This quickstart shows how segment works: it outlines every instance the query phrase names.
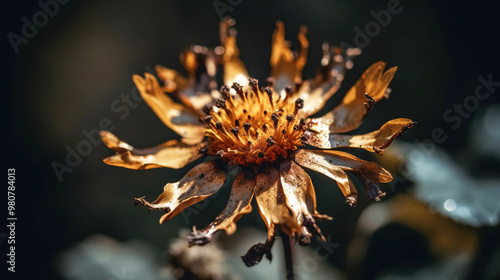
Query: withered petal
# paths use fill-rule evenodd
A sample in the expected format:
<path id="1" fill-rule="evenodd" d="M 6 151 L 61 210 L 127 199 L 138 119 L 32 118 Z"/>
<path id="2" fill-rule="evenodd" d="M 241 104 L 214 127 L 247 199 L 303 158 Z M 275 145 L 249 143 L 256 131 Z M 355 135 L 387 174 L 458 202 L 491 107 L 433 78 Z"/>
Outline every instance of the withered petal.
<path id="1" fill-rule="evenodd" d="M 330 163 L 327 158 L 322 155 L 316 153 L 312 150 L 300 149 L 295 155 L 295 161 L 300 165 L 309 169 L 316 171 L 325 175 L 336 181 L 340 189 L 346 198 L 346 202 L 352 206 L 356 205 L 358 193 L 353 183 L 344 171 L 340 167 Z"/>
<path id="2" fill-rule="evenodd" d="M 384 149 L 388 147 L 392 142 L 396 138 L 412 127 L 415 123 L 409 119 L 403 118 L 399 118 L 387 122 L 378 130 L 361 135 L 345 135 L 333 133 L 329 133 L 326 129 L 318 133 L 313 131 L 304 132 L 308 137 L 306 143 L 315 147 L 323 149 L 329 149 L 346 147 L 367 149 L 366 150 L 380 154 L 382 154 Z"/>
<path id="3" fill-rule="evenodd" d="M 373 162 L 368 162 L 358 158 L 348 153 L 332 150 L 301 150 L 302 153 L 308 154 L 308 156 L 314 155 L 322 158 L 322 161 L 338 167 L 345 171 L 351 172 L 359 178 L 364 185 L 364 191 L 372 200 L 379 201 L 386 193 L 381 192 L 378 183 L 386 183 L 392 181 L 393 178 L 391 174 L 379 165 Z M 304 159 L 300 155 L 299 158 Z"/>
<path id="4" fill-rule="evenodd" d="M 308 150 L 308 154 L 315 154 L 324 157 L 329 163 L 337 166 L 341 168 L 345 171 L 351 172 L 357 176 L 360 176 L 376 182 L 386 183 L 392 181 L 393 177 L 390 173 L 375 162 L 369 162 L 361 159 L 351 154 L 345 152 L 334 150 Z"/>
<path id="5" fill-rule="evenodd" d="M 298 37 L 300 45 L 300 49 L 296 57 L 290 48 L 289 43 L 285 39 L 285 29 L 284 25 L 280 20 L 276 24 L 276 28 L 272 37 L 272 48 L 270 61 L 271 69 L 271 76 L 275 78 L 276 82 L 274 87 L 276 92 L 281 95 L 283 95 L 283 91 L 286 86 L 293 86 L 302 82 L 302 72 L 307 60 L 307 53 L 309 44 L 306 37 L 307 31 L 306 27 L 301 27 L 298 34 Z"/>
<path id="6" fill-rule="evenodd" d="M 360 53 L 361 49 L 347 49 L 345 52 L 341 49 L 337 47 L 332 47 L 326 42 L 323 46 L 323 56 L 321 60 L 321 65 L 315 78 L 306 80 L 300 87 L 297 92 L 292 98 L 301 97 L 305 102 L 304 108 L 299 111 L 299 117 L 307 117 L 318 112 L 326 103 L 339 89 L 344 78 L 346 70 L 352 68 L 352 58 Z"/>
<path id="7" fill-rule="evenodd" d="M 274 239 L 275 233 L 275 229 L 278 224 L 282 231 L 291 236 L 292 236 L 296 233 L 301 231 L 301 227 L 290 214 L 287 206 L 286 205 L 285 197 L 280 182 L 279 171 L 271 167 L 267 167 L 258 173 L 256 178 L 255 193 L 256 199 L 261 216 L 265 223 L 268 231 L 268 240 Z"/>
<path id="8" fill-rule="evenodd" d="M 347 93 L 344 97 L 341 103 L 330 112 L 322 117 L 330 122 L 330 132 L 335 133 L 342 133 L 354 130 L 360 125 L 365 116 L 374 104 L 383 98 L 388 86 L 395 74 L 397 67 L 392 67 L 384 73 L 385 62 L 380 61 L 372 65 L 363 73 L 361 77 Z"/>
<path id="9" fill-rule="evenodd" d="M 201 245 L 205 244 L 211 240 L 214 234 L 220 230 L 225 230 L 228 235 L 232 235 L 236 230 L 236 223 L 242 216 L 251 212 L 252 210 L 251 201 L 253 197 L 255 185 L 255 176 L 249 172 L 244 170 L 237 174 L 232 186 L 229 200 L 227 205 L 223 212 L 206 228 L 200 231 L 195 231 L 187 237 L 190 245 Z"/>
<path id="10" fill-rule="evenodd" d="M 145 73 L 145 79 L 138 75 L 133 75 L 133 80 L 139 90 L 141 95 L 149 106 L 162 121 L 166 125 L 174 131 L 183 137 L 186 143 L 192 144 L 200 142 L 204 136 L 203 131 L 205 127 L 204 124 L 199 122 L 199 118 L 196 113 L 193 112 L 186 107 L 180 104 L 175 102 L 162 91 L 156 78 L 151 73 Z"/>
<path id="11" fill-rule="evenodd" d="M 239 50 L 236 43 L 236 31 L 233 26 L 235 21 L 232 19 L 222 20 L 220 26 L 221 42 L 224 48 L 223 61 L 224 70 L 223 78 L 224 84 L 231 86 L 235 82 L 245 86 L 248 82 L 249 76 L 246 67 L 243 62 L 239 58 Z"/>
<path id="12" fill-rule="evenodd" d="M 143 205 L 152 210 L 162 210 L 166 212 L 160 219 L 160 224 L 172 218 L 189 206 L 205 199 L 219 190 L 222 186 L 226 178 L 227 173 L 218 167 L 215 161 L 201 163 L 191 169 L 180 181 L 173 183 L 169 183 L 165 185 L 163 193 L 152 203 L 147 202 L 144 198 L 135 198 L 135 204 Z"/>
<path id="13" fill-rule="evenodd" d="M 157 65 L 155 69 L 160 79 L 163 81 L 164 85 L 163 87 L 164 91 L 173 94 L 187 107 L 192 109 L 198 113 L 201 117 L 203 114 L 202 110 L 205 105 L 212 102 L 213 98 L 210 92 L 195 91 L 195 81 L 188 81 L 188 79 L 179 74 L 177 71 L 167 68 L 163 66 Z"/>
<path id="14" fill-rule="evenodd" d="M 280 174 L 281 184 L 285 197 L 286 203 L 292 214 L 294 219 L 303 227 L 303 231 L 299 234 L 299 240 L 301 243 L 310 243 L 310 233 L 313 233 L 319 236 L 323 241 L 325 240 L 319 229 L 316 225 L 315 220 L 313 216 L 320 217 L 329 217 L 324 215 L 319 214 L 316 209 L 316 197 L 314 188 L 311 180 L 309 176 L 299 165 L 292 161 L 284 161 L 280 166 Z"/>
<path id="15" fill-rule="evenodd" d="M 119 139 L 113 134 L 107 131 L 101 131 L 101 138 L 107 147 L 117 152 L 117 154 L 103 160 L 106 164 L 114 166 L 123 167 L 131 169 L 144 169 L 161 168 L 163 167 L 176 169 L 181 168 L 200 157 L 199 148 L 205 144 L 203 143 L 189 145 L 177 140 L 171 140 L 154 147 L 142 149 L 135 148 Z"/>

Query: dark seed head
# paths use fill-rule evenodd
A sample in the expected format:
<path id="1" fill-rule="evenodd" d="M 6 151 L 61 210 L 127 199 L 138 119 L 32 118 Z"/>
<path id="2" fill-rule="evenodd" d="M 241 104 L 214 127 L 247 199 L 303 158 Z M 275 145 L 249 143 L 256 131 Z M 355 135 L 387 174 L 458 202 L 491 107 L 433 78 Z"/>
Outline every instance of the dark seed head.
<path id="1" fill-rule="evenodd" d="M 288 122 L 292 122 L 294 119 L 293 115 L 292 114 L 288 114 L 286 117 L 286 118 Z"/>
<path id="2" fill-rule="evenodd" d="M 206 154 L 208 151 L 208 149 L 203 147 L 201 148 L 199 148 L 199 152 L 202 154 Z"/>
<path id="3" fill-rule="evenodd" d="M 220 90 L 221 93 L 227 100 L 230 96 L 229 87 L 227 85 L 223 85 Z"/>
<path id="4" fill-rule="evenodd" d="M 249 81 L 249 85 L 253 88 L 251 89 L 255 92 L 257 92 L 258 88 L 258 80 L 253 78 L 250 78 Z"/>
<path id="5" fill-rule="evenodd" d="M 239 133 L 239 128 L 238 127 L 234 127 L 230 129 L 230 132 L 236 135 Z"/>
<path id="6" fill-rule="evenodd" d="M 296 109 L 302 109 L 304 106 L 304 100 L 300 98 L 297 98 L 295 102 L 295 105 Z"/>
<path id="7" fill-rule="evenodd" d="M 286 86 L 285 89 L 285 91 L 287 95 L 291 93 L 292 91 L 292 86 Z"/>
<path id="8" fill-rule="evenodd" d="M 213 117 L 210 115 L 208 115 L 204 117 L 204 121 L 208 124 L 210 123 Z"/>
<path id="9" fill-rule="evenodd" d="M 203 108 L 203 112 L 208 115 L 209 115 L 212 109 L 212 106 L 207 104 L 207 106 L 206 104 Z"/>
<path id="10" fill-rule="evenodd" d="M 226 106 L 225 99 L 217 99 L 215 104 L 216 104 L 217 107 L 222 109 L 226 109 Z"/>
<path id="11" fill-rule="evenodd" d="M 237 128 L 240 124 L 239 119 L 236 119 L 235 121 L 235 125 Z"/>
<path id="12" fill-rule="evenodd" d="M 234 82 L 232 86 L 232 87 L 236 92 L 238 95 L 242 97 L 243 96 L 243 92 L 242 87 L 241 85 L 235 82 Z"/>
<path id="13" fill-rule="evenodd" d="M 216 124 L 216 128 L 220 130 L 223 128 L 222 123 L 219 121 L 218 121 L 214 124 Z"/>
<path id="14" fill-rule="evenodd" d="M 244 125 L 243 126 L 246 131 L 248 131 L 250 129 L 251 125 L 250 123 L 246 122 L 242 124 Z"/>
<path id="15" fill-rule="evenodd" d="M 259 152 L 258 155 L 258 157 L 262 158 L 266 155 L 262 152 Z"/>

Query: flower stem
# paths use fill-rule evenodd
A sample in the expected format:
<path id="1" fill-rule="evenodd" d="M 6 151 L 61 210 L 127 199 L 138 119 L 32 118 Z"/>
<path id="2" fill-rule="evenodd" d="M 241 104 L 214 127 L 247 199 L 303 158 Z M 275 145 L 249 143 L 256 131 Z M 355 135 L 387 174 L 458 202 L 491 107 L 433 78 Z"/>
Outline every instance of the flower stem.
<path id="1" fill-rule="evenodd" d="M 293 261 L 293 257 L 292 253 L 293 253 L 292 249 L 293 243 L 292 245 L 293 240 L 290 239 L 288 235 L 280 231 L 280 232 L 282 239 L 284 250 L 285 261 L 286 267 L 287 280 L 294 280 Z"/>

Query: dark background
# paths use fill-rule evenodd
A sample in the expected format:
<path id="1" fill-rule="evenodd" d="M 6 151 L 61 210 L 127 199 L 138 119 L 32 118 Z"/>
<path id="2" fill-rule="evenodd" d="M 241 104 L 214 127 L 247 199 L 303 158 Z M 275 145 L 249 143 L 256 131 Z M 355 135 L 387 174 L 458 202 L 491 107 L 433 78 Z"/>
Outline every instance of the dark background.
<path id="1" fill-rule="evenodd" d="M 218 30 L 219 17 L 211 1 L 72 1 L 59 7 L 59 12 L 15 53 L 6 35 L 11 32 L 21 35 L 22 17 L 32 19 L 33 14 L 42 8 L 34 1 L 5 2 L 2 11 L 4 70 L 2 86 L 3 97 L 4 149 L 7 154 L 2 167 L 16 169 L 16 208 L 18 220 L 16 230 L 16 276 L 36 275 L 43 279 L 57 279 L 57 267 L 52 256 L 95 233 L 103 233 L 119 240 L 139 238 L 153 246 L 164 247 L 168 240 L 178 235 L 177 228 L 207 225 L 224 207 L 227 196 L 222 195 L 200 215 L 194 216 L 187 225 L 180 216 L 165 225 L 157 226 L 158 213 L 146 214 L 147 210 L 132 207 L 132 198 L 144 195 L 151 200 L 157 196 L 165 183 L 177 180 L 189 169 L 136 171 L 122 169 L 103 165 L 102 159 L 112 154 L 104 145 L 93 146 L 92 152 L 70 173 L 65 173 L 60 183 L 50 165 L 56 161 L 64 164 L 68 146 L 73 148 L 85 138 L 81 131 L 97 129 L 102 118 L 111 118 L 118 137 L 138 147 L 153 146 L 175 136 L 152 112 L 143 101 L 123 120 L 110 109 L 113 101 L 134 89 L 131 76 L 157 64 L 182 71 L 178 56 L 181 50 L 193 43 L 213 47 L 219 45 Z M 442 127 L 449 137 L 440 147 L 451 153 L 467 148 L 466 137 L 471 118 L 463 118 L 464 124 L 455 130 L 443 120 L 443 113 L 472 94 L 479 83 L 476 77 L 492 75 L 494 80 L 500 80 L 498 68 L 498 20 L 495 6 L 486 1 L 442 3 L 438 1 L 400 1 L 404 11 L 392 17 L 391 21 L 363 50 L 363 54 L 354 60 L 354 68 L 347 75 L 341 90 L 327 106 L 331 109 L 367 67 L 379 60 L 385 60 L 389 67 L 398 66 L 398 71 L 391 84 L 392 92 L 391 98 L 376 105 L 359 132 L 371 131 L 390 119 L 404 116 L 419 123 L 400 139 L 409 141 L 429 138 L 434 127 Z M 297 47 L 296 34 L 300 25 L 307 25 L 310 46 L 304 78 L 312 77 L 319 64 L 322 42 L 353 44 L 356 26 L 362 29 L 374 18 L 369 12 L 385 9 L 388 1 L 244 1 L 225 14 L 235 18 L 241 57 L 252 76 L 264 81 L 269 72 L 270 43 L 276 20 L 285 22 L 287 38 Z M 348 240 L 358 214 L 369 202 L 363 197 L 358 208 L 352 209 L 345 205 L 338 189 L 325 186 L 329 181 L 313 175 L 318 197 L 319 210 L 334 217 L 335 221 L 321 223 L 322 229 L 343 245 Z M 239 227 L 250 226 L 265 229 L 254 207 L 254 212 L 241 220 Z M 345 246 L 328 260 L 342 271 L 345 264 Z M 490 103 L 499 103 L 498 91 L 487 100 L 481 102 L 479 110 Z M 2 261 L 6 253 L 6 241 L 2 238 L 1 249 Z"/>

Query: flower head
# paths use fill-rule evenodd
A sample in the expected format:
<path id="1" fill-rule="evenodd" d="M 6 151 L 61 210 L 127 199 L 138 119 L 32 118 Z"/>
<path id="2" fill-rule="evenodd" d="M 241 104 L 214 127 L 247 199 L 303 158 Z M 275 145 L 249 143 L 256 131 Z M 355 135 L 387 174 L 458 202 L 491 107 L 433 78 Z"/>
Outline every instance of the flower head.
<path id="1" fill-rule="evenodd" d="M 243 258 L 247 265 L 254 265 L 265 255 L 269 258 L 277 227 L 289 236 L 297 238 L 302 245 L 309 244 L 313 234 L 325 240 L 315 221 L 332 218 L 317 212 L 315 191 L 309 176 L 302 167 L 320 172 L 337 182 L 349 205 L 354 206 L 357 201 L 358 192 L 346 172 L 351 173 L 360 178 L 369 197 L 377 202 L 385 195 L 377 184 L 392 181 L 392 175 L 374 162 L 368 162 L 336 148 L 360 148 L 380 154 L 391 142 L 414 124 L 410 119 L 397 119 L 387 122 L 378 130 L 362 135 L 342 134 L 357 128 L 373 105 L 388 95 L 387 88 L 396 71 L 396 66 L 385 71 L 385 62 L 377 62 L 367 69 L 338 106 L 320 118 L 309 118 L 318 112 L 339 88 L 347 69 L 352 68 L 352 58 L 360 53 L 359 49 L 343 50 L 324 44 L 320 68 L 314 78 L 302 80 L 302 70 L 306 62 L 308 44 L 305 27 L 299 30 L 300 51 L 293 53 L 284 37 L 284 25 L 278 21 L 272 40 L 271 77 L 262 83 L 250 77 L 239 57 L 233 19 L 224 19 L 220 26 L 221 46 L 211 49 L 196 45 L 182 52 L 181 60 L 189 75 L 184 77 L 174 70 L 159 66 L 155 67 L 162 84 L 152 74 L 146 73 L 144 77 L 134 75 L 133 80 L 147 104 L 166 125 L 181 136 L 181 140 L 171 140 L 152 148 L 138 149 L 120 140 L 109 132 L 101 132 L 103 142 L 117 153 L 103 161 L 108 164 L 132 169 L 169 168 L 181 168 L 194 161 L 203 158 L 180 181 L 166 184 L 163 192 L 153 203 L 137 197 L 134 203 L 165 212 L 159 223 L 167 221 L 189 206 L 206 198 L 218 191 L 229 178 L 228 169 L 238 166 L 238 172 L 232 183 L 230 198 L 225 210 L 205 229 L 193 231 L 189 237 L 190 246 L 206 244 L 217 231 L 224 230 L 229 235 L 235 232 L 237 220 L 252 211 L 251 201 L 255 198 L 261 215 L 267 227 L 268 237 L 265 243 L 253 246 Z M 218 89 L 216 75 L 218 68 L 223 68 L 224 85 Z"/>

